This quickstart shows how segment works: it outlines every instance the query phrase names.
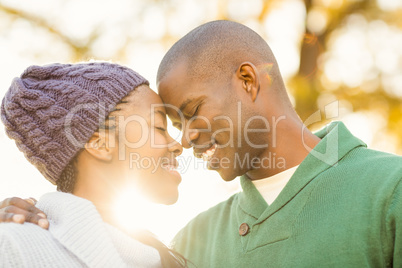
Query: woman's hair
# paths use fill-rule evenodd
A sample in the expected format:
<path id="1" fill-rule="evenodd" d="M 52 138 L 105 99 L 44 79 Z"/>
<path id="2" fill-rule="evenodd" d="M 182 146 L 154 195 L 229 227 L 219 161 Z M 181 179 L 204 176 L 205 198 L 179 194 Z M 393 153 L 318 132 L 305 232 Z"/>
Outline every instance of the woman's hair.
<path id="1" fill-rule="evenodd" d="M 186 259 L 182 255 L 168 247 L 155 237 L 153 234 L 146 231 L 143 231 L 140 233 L 131 234 L 131 236 L 142 243 L 152 247 L 156 249 L 159 253 L 161 259 L 162 267 L 167 268 L 173 268 L 188 267 Z M 60 177 L 56 182 L 58 191 L 69 193 L 73 193 L 76 180 L 77 176 L 79 172 L 76 165 L 78 156 L 80 152 L 77 153 L 77 154 L 70 162 L 63 171 Z M 124 98 L 123 98 L 109 114 L 104 123 L 100 125 L 99 129 L 96 131 L 105 130 L 111 130 L 116 128 L 115 119 L 114 121 L 115 112 L 121 110 L 120 105 L 128 102 L 124 100 L 133 93 L 131 92 Z"/>
<path id="2" fill-rule="evenodd" d="M 66 167 L 63 171 L 60 177 L 56 182 L 57 188 L 58 191 L 68 193 L 72 193 L 74 190 L 75 182 L 76 184 L 77 170 L 76 166 L 77 160 L 77 156 L 75 156 Z"/>

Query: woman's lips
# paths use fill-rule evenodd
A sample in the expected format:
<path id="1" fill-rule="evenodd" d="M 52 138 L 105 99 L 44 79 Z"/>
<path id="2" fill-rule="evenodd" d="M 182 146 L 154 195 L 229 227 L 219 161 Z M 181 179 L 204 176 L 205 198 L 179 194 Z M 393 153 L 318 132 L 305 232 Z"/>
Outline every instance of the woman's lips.
<path id="1" fill-rule="evenodd" d="M 181 176 L 179 172 L 177 171 L 178 165 L 170 164 L 168 165 L 164 165 L 162 168 L 173 175 L 177 178 L 178 178 L 179 182 L 181 182 Z"/>

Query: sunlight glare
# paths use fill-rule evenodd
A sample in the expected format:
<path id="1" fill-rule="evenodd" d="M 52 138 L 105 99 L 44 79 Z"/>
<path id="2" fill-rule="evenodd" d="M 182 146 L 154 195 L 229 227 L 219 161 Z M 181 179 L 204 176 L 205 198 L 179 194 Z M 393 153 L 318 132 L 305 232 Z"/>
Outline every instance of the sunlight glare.
<path id="1" fill-rule="evenodd" d="M 122 192 L 119 194 L 114 205 L 114 213 L 118 223 L 124 229 L 130 231 L 138 230 L 143 229 L 147 229 L 149 222 L 149 218 L 146 217 L 156 204 L 151 203 L 144 195 L 133 187 L 131 187 Z"/>

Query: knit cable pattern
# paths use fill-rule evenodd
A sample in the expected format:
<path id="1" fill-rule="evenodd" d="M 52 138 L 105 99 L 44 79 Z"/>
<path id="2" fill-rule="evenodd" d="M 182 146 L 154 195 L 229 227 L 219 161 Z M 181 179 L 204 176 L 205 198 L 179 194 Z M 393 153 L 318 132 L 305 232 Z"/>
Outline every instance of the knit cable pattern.
<path id="1" fill-rule="evenodd" d="M 148 84 L 147 80 L 132 70 L 119 65 L 103 62 L 94 62 L 90 63 L 70 64 L 54 64 L 43 66 L 31 66 L 24 71 L 20 78 L 15 78 L 2 101 L 1 110 L 1 119 L 5 126 L 7 135 L 16 142 L 17 147 L 23 152 L 25 156 L 50 182 L 55 183 L 69 162 L 88 140 L 102 123 L 117 103 L 131 91 L 142 84 Z"/>

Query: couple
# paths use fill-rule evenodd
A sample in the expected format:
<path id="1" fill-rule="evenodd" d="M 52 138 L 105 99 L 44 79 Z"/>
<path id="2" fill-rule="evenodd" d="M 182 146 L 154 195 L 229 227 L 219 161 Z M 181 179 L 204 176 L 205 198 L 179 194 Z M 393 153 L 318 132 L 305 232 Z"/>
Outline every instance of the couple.
<path id="1" fill-rule="evenodd" d="M 20 149 L 47 179 L 57 184 L 60 191 L 74 194 L 51 193 L 42 197 L 37 205 L 40 211 L 28 202 L 14 197 L 12 205 L 3 202 L 2 221 L 32 221 L 46 228 L 48 222 L 37 213 L 45 212 L 50 222 L 49 231 L 30 224 L 0 224 L 1 246 L 1 261 L 7 260 L 9 264 L 39 267 L 46 263 L 56 266 L 87 266 L 101 267 L 131 265 L 137 267 L 250 267 L 402 267 L 402 157 L 367 149 L 365 144 L 350 133 L 342 123 L 336 121 L 315 134 L 306 129 L 291 105 L 274 56 L 265 41 L 248 27 L 230 21 L 216 21 L 199 26 L 181 39 L 167 52 L 159 67 L 157 81 L 159 97 L 150 90 L 145 79 L 124 67 L 103 63 L 31 67 L 10 87 L 2 106 L 2 118 L 9 136 L 15 140 Z M 182 147 L 193 147 L 195 156 L 205 158 L 209 168 L 217 171 L 227 182 L 239 176 L 243 191 L 199 215 L 178 233 L 173 241 L 173 249 L 169 249 L 151 236 L 142 234 L 134 241 L 115 228 L 109 205 L 114 192 L 132 184 L 158 203 L 170 204 L 175 202 L 180 178 L 174 170 L 176 157 L 183 150 L 166 132 L 165 112 L 176 127 L 183 131 Z M 65 116 L 74 105 L 90 103 L 94 100 L 104 103 L 106 108 L 91 106 L 70 121 L 71 134 L 85 145 L 82 149 L 69 145 L 70 140 L 58 132 L 66 120 Z M 137 152 L 143 157 L 167 159 L 154 175 L 146 170 L 130 169 L 125 157 L 131 152 Z M 127 143 L 137 141 L 145 128 L 161 146 L 155 148 L 146 143 L 139 148 L 127 148 L 120 138 L 127 137 Z M 120 134 L 126 118 L 133 115 L 145 118 L 145 124 L 123 128 L 126 133 Z M 286 160 L 275 166 L 267 164 L 272 157 Z M 96 118 L 103 113 L 109 116 L 100 125 Z M 151 104 L 162 104 L 167 108 L 150 109 Z"/>

